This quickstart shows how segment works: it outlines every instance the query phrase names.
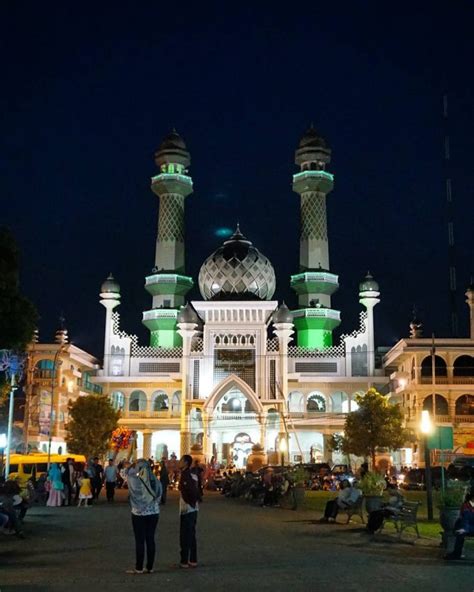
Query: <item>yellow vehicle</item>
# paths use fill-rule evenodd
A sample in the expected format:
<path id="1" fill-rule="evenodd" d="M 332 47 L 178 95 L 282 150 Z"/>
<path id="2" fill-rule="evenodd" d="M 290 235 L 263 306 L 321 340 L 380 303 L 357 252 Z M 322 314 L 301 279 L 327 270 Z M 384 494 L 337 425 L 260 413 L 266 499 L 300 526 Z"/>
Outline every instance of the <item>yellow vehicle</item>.
<path id="1" fill-rule="evenodd" d="M 12 454 L 10 457 L 10 470 L 8 478 L 12 480 L 19 478 L 21 487 L 25 486 L 29 479 L 33 477 L 37 479 L 47 472 L 48 459 L 48 455 L 44 453 L 31 453 L 27 455 L 21 454 Z M 74 454 L 50 454 L 50 463 L 64 463 L 69 458 L 73 458 L 75 463 L 86 463 L 85 456 Z"/>

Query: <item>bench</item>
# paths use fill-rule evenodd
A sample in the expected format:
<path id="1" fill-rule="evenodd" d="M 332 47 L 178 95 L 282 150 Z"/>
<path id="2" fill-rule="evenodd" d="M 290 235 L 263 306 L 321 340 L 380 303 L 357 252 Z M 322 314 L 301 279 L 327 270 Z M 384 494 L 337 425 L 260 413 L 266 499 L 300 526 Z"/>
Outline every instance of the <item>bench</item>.
<path id="1" fill-rule="evenodd" d="M 345 512 L 347 516 L 346 524 L 348 524 L 354 515 L 356 515 L 360 517 L 362 523 L 365 524 L 363 512 L 363 496 L 360 496 L 356 502 L 347 508 L 341 511 Z"/>
<path id="2" fill-rule="evenodd" d="M 386 522 L 392 522 L 394 525 L 400 540 L 403 531 L 409 528 L 413 528 L 416 532 L 418 538 L 420 538 L 417 521 L 417 515 L 418 509 L 421 504 L 420 502 L 411 502 L 405 501 L 402 506 L 398 514 L 386 519 L 378 532 L 382 532 Z"/>

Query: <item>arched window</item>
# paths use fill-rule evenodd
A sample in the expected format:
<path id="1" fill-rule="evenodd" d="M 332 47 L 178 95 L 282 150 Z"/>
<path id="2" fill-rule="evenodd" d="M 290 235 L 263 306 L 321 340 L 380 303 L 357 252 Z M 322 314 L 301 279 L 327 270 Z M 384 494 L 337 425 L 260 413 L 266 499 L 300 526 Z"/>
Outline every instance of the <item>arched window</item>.
<path id="1" fill-rule="evenodd" d="M 119 391 L 115 391 L 111 393 L 110 400 L 112 407 L 116 410 L 123 410 L 125 405 L 125 398 L 123 393 Z"/>
<path id="2" fill-rule="evenodd" d="M 346 393 L 341 391 L 330 394 L 330 398 L 332 402 L 332 411 L 338 413 L 344 412 L 343 407 L 344 403 L 348 403 L 348 397 Z M 346 406 L 348 409 L 348 404 Z"/>
<path id="3" fill-rule="evenodd" d="M 456 400 L 455 413 L 457 415 L 474 415 L 474 396 L 465 394 L 461 396 Z"/>
<path id="4" fill-rule="evenodd" d="M 267 416 L 267 429 L 270 430 L 275 430 L 279 429 L 280 419 L 280 418 L 279 414 L 277 410 L 272 408 L 268 411 Z"/>
<path id="5" fill-rule="evenodd" d="M 439 394 L 435 394 L 435 407 L 436 415 L 448 415 L 449 411 L 448 402 L 445 397 Z M 432 395 L 428 395 L 423 401 L 423 410 L 428 410 L 432 415 L 433 411 L 433 399 Z"/>
<path id="6" fill-rule="evenodd" d="M 146 396 L 144 392 L 140 390 L 136 390 L 131 393 L 129 403 L 129 411 L 145 411 L 147 406 L 147 400 Z"/>
<path id="7" fill-rule="evenodd" d="M 153 400 L 152 406 L 153 412 L 159 412 L 168 411 L 169 407 L 169 399 L 167 394 L 163 391 L 155 391 L 152 396 L 152 402 Z"/>
<path id="8" fill-rule="evenodd" d="M 435 377 L 447 377 L 447 367 L 446 363 L 442 357 L 435 355 Z M 426 378 L 432 376 L 432 356 L 428 356 L 423 359 L 421 366 L 421 376 Z"/>
<path id="9" fill-rule="evenodd" d="M 307 403 L 306 407 L 308 412 L 326 412 L 326 400 L 323 394 L 317 393 L 313 393 L 308 396 Z"/>
<path id="10" fill-rule="evenodd" d="M 171 410 L 173 415 L 177 415 L 180 414 L 181 410 L 181 391 L 179 390 L 174 393 L 172 399 Z"/>
<path id="11" fill-rule="evenodd" d="M 466 355 L 462 355 L 457 358 L 454 362 L 453 367 L 453 373 L 454 377 L 474 377 L 474 357 Z"/>
<path id="12" fill-rule="evenodd" d="M 304 394 L 298 391 L 294 391 L 289 394 L 287 403 L 288 411 L 296 413 L 304 413 Z"/>
<path id="13" fill-rule="evenodd" d="M 37 362 L 35 366 L 34 374 L 35 378 L 52 378 L 53 374 L 54 365 L 54 361 L 50 359 L 42 359 Z"/>

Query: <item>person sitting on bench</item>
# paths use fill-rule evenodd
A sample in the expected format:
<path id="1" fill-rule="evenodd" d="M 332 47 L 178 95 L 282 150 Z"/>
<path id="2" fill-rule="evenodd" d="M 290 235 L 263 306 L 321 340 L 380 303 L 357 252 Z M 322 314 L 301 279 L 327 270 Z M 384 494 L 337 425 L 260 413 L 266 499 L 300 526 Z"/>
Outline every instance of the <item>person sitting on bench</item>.
<path id="1" fill-rule="evenodd" d="M 444 559 L 449 560 L 456 560 L 464 558 L 462 554 L 465 538 L 467 536 L 474 536 L 474 495 L 472 491 L 466 495 L 464 504 L 462 505 L 460 519 L 457 520 L 455 532 L 456 536 L 454 548 L 453 552 L 449 553 L 444 556 Z"/>
<path id="2" fill-rule="evenodd" d="M 389 499 L 388 504 L 386 504 L 381 508 L 370 512 L 366 529 L 368 533 L 373 534 L 382 527 L 385 519 L 393 517 L 399 514 L 404 502 L 404 498 L 399 490 L 392 490 Z"/>
<path id="3" fill-rule="evenodd" d="M 334 499 L 327 502 L 325 509 L 324 515 L 319 522 L 335 522 L 339 510 L 343 511 L 348 509 L 356 503 L 362 495 L 362 493 L 358 488 L 351 486 L 350 482 L 346 479 L 341 482 L 340 489 L 337 498 Z"/>

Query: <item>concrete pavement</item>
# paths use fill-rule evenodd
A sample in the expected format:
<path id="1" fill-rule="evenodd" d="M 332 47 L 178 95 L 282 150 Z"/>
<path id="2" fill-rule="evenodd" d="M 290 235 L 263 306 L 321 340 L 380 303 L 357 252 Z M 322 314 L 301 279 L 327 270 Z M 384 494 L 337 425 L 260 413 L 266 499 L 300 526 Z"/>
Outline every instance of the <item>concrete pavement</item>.
<path id="1" fill-rule="evenodd" d="M 128 507 L 120 491 L 121 500 L 110 506 L 103 501 L 91 508 L 35 508 L 27 515 L 25 540 L 0 535 L 0 590 L 22 592 L 86 591 L 128 589 L 135 591 L 165 589 L 169 592 L 206 591 L 222 592 L 265 590 L 292 592 L 322 589 L 326 592 L 340 590 L 346 592 L 397 590 L 405 592 L 441 591 L 472 592 L 474 588 L 474 559 L 448 564 L 440 560 L 440 552 L 433 541 L 422 539 L 413 544 L 395 542 L 395 537 L 387 536 L 371 541 L 357 523 L 349 525 L 321 525 L 314 523 L 317 517 L 314 513 L 254 507 L 237 500 L 225 499 L 219 494 L 207 494 L 198 519 L 199 568 L 195 570 L 179 570 L 172 566 L 178 562 L 178 511 L 176 494 L 171 493 L 168 504 L 163 508 L 158 528 L 158 555 L 155 574 L 130 576 L 123 573 L 134 564 L 134 544 Z"/>

